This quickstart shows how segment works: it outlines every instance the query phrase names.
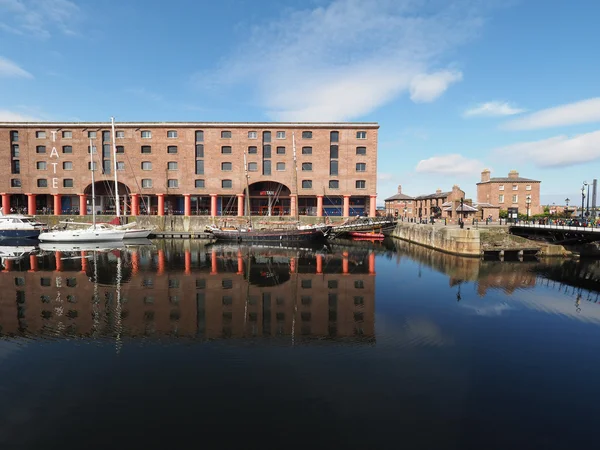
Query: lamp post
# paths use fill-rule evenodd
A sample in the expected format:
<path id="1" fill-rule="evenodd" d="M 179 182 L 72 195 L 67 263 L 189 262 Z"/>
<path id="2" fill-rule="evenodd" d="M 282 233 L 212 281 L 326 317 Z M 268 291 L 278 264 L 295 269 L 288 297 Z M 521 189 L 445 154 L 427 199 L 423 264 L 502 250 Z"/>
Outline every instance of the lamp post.
<path id="1" fill-rule="evenodd" d="M 587 202 L 586 213 L 586 217 L 588 217 L 589 219 L 590 211 L 590 183 L 587 183 Z"/>
<path id="2" fill-rule="evenodd" d="M 529 221 L 530 208 L 531 202 L 531 198 L 532 197 L 528 196 L 526 198 L 526 209 L 527 221 Z"/>
<path id="3" fill-rule="evenodd" d="M 587 183 L 585 181 L 581 189 L 582 196 L 581 213 L 581 220 L 583 221 L 584 210 L 585 192 L 585 187 Z"/>
<path id="4" fill-rule="evenodd" d="M 568 206 L 569 206 L 570 199 L 568 198 L 565 199 L 566 207 L 565 212 L 565 216 L 568 217 L 569 210 Z"/>

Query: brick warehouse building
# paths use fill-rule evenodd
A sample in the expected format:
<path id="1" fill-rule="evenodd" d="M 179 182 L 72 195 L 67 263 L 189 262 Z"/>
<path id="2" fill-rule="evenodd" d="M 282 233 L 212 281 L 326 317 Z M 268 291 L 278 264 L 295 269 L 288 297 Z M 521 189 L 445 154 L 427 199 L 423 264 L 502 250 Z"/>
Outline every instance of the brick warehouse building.
<path id="1" fill-rule="evenodd" d="M 540 203 L 540 191 L 541 181 L 520 177 L 518 172 L 514 170 L 510 171 L 507 177 L 491 177 L 491 173 L 487 168 L 481 172 L 481 180 L 477 185 L 477 199 L 478 203 L 487 203 L 506 211 L 510 207 L 517 207 L 520 214 L 526 214 L 529 208 L 529 215 L 542 214 L 543 208 Z"/>
<path id="2" fill-rule="evenodd" d="M 178 123 L 116 123 L 116 160 L 121 209 L 128 214 L 241 215 L 246 213 L 246 173 L 244 167 L 244 154 L 247 160 L 250 207 L 252 215 L 281 215 L 350 216 L 367 214 L 374 217 L 376 209 L 377 152 L 378 123 L 228 123 L 182 122 Z M 2 166 L 0 186 L 3 208 L 27 208 L 28 213 L 91 213 L 90 138 L 94 149 L 97 211 L 111 214 L 115 212 L 113 147 L 110 123 L 42 123 L 0 123 L 0 151 L 6 163 Z M 293 150 L 295 141 L 296 163 Z"/>

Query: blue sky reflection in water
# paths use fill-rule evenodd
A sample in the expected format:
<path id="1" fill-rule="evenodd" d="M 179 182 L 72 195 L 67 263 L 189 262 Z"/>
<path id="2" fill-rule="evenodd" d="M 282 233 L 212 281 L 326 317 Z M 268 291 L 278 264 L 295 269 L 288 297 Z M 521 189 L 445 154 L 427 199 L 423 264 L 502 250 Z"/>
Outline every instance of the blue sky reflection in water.
<path id="1" fill-rule="evenodd" d="M 593 442 L 599 392 L 600 309 L 594 284 L 585 274 L 600 273 L 597 263 L 558 261 L 503 263 L 459 258 L 398 242 L 393 249 L 361 247 L 335 247 L 329 252 L 221 248 L 181 242 L 152 248 L 93 255 L 82 262 L 78 254 L 62 253 L 58 272 L 54 254 L 10 262 L 0 276 L 0 442 L 3 448 L 171 448 L 179 446 L 290 448 L 391 448 L 568 448 Z M 115 286 L 118 259 L 123 283 Z"/>

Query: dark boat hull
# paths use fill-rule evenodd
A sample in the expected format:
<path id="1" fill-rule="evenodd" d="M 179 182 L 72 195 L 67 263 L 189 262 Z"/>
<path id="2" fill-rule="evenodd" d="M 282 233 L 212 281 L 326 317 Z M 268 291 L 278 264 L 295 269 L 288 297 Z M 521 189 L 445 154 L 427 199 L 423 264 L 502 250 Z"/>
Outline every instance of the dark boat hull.
<path id="1" fill-rule="evenodd" d="M 239 231 L 219 231 L 217 230 L 211 231 L 217 240 L 241 242 L 261 242 L 282 243 L 319 241 L 325 239 L 325 232 L 318 229 L 313 230 L 275 230 Z"/>
<path id="2" fill-rule="evenodd" d="M 41 231 L 42 230 L 0 230 L 0 239 L 37 239 Z"/>

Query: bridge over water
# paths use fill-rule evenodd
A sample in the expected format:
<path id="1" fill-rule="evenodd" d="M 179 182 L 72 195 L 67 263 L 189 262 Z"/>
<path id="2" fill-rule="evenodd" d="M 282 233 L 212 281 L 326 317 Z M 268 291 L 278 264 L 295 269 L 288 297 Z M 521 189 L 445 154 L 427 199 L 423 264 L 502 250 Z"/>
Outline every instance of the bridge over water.
<path id="1" fill-rule="evenodd" d="M 600 228 L 571 226 L 557 225 L 545 225 L 525 223 L 512 224 L 509 228 L 509 233 L 515 235 L 523 237 L 532 240 L 543 241 L 559 245 L 568 245 L 585 244 L 600 241 Z"/>

